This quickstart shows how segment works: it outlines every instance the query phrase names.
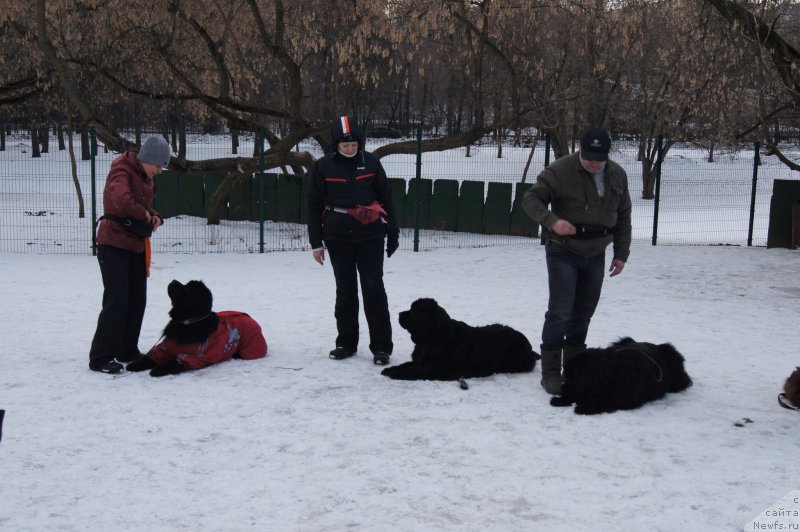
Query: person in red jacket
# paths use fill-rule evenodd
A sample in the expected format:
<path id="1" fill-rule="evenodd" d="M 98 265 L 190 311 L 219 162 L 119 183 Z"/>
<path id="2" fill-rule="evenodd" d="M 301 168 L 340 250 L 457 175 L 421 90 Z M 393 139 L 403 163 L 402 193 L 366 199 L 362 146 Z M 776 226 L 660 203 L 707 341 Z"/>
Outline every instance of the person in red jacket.
<path id="1" fill-rule="evenodd" d="M 171 151 L 169 145 L 161 135 L 147 138 L 138 152 L 127 151 L 119 155 L 112 163 L 105 185 L 103 198 L 104 216 L 99 222 L 97 237 L 98 249 L 97 253 L 104 289 L 102 306 L 89 354 L 89 369 L 116 375 L 125 369 L 120 362 L 130 362 L 142 356 L 137 347 L 146 304 L 147 276 L 145 250 L 145 238 L 129 231 L 122 220 L 128 219 L 146 223 L 157 229 L 163 222 L 152 206 L 154 195 L 154 178 L 170 163 Z"/>

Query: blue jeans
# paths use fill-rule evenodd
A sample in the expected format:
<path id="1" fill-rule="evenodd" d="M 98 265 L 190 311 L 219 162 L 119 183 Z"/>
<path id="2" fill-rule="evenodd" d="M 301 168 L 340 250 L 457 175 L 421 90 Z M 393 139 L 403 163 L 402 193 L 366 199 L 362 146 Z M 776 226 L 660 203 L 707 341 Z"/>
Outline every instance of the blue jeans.
<path id="1" fill-rule="evenodd" d="M 570 252 L 557 242 L 551 241 L 546 244 L 546 257 L 549 285 L 549 301 L 542 332 L 542 350 L 560 350 L 565 345 L 569 345 L 581 347 L 585 345 L 590 322 L 599 300 L 603 283 L 605 266 L 605 253 L 589 258 L 583 257 Z"/>

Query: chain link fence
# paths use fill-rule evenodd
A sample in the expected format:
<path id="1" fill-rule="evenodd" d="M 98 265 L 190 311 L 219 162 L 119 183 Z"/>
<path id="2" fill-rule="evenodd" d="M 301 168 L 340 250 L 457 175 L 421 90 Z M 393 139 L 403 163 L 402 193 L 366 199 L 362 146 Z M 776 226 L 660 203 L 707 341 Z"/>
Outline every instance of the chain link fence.
<path id="1" fill-rule="evenodd" d="M 663 159 L 657 199 L 642 199 L 643 175 L 636 142 L 615 141 L 610 156 L 627 170 L 633 206 L 633 241 L 666 245 L 766 245 L 773 180 L 780 179 L 798 180 L 798 176 L 773 157 L 764 157 L 756 164 L 757 149 L 752 145 L 714 150 L 713 162 L 709 162 L 709 151 L 690 144 L 672 146 Z M 94 222 L 102 213 L 102 193 L 106 175 L 115 156 L 99 145 L 95 156 L 83 161 L 77 147 L 74 164 L 69 149 L 62 149 L 52 140 L 47 151 L 34 158 L 30 135 L 23 133 L 7 134 L 5 149 L 0 151 L 0 250 L 6 252 L 92 254 Z M 515 146 L 512 138 L 447 151 L 422 153 L 420 166 L 415 155 L 391 155 L 381 160 L 394 184 L 398 205 L 401 191 L 406 223 L 401 233 L 401 249 L 428 250 L 449 247 L 472 247 L 539 244 L 536 229 L 518 234 L 513 231 L 489 231 L 489 223 L 463 224 L 442 229 L 430 222 L 426 228 L 415 228 L 415 179 L 430 180 L 436 217 L 435 197 L 440 184 L 455 183 L 459 205 L 466 190 L 484 192 L 487 201 L 477 208 L 485 216 L 491 210 L 507 218 L 511 226 L 520 214 L 514 200 L 520 189 L 532 183 L 553 154 L 546 156 L 544 144 Z M 309 249 L 303 220 L 292 222 L 270 217 L 268 209 L 265 219 L 223 219 L 217 224 L 209 224 L 203 213 L 171 215 L 150 241 L 155 252 L 201 253 L 226 252 L 247 253 Z M 239 135 L 236 149 L 229 135 L 188 135 L 186 159 L 194 160 L 236 156 L 249 157 L 259 154 L 257 135 Z M 208 201 L 220 179 L 199 181 L 194 191 Z M 323 156 L 316 144 L 309 141 L 297 145 L 297 150 Z M 369 141 L 367 148 L 373 150 L 386 141 Z M 492 190 L 503 190 L 490 205 Z M 305 202 L 305 191 L 297 189 L 299 201 Z M 158 181 L 156 177 L 156 208 L 159 208 Z M 474 227 L 471 231 L 451 230 L 460 227 Z M 267 204 L 272 189 L 266 187 Z"/>

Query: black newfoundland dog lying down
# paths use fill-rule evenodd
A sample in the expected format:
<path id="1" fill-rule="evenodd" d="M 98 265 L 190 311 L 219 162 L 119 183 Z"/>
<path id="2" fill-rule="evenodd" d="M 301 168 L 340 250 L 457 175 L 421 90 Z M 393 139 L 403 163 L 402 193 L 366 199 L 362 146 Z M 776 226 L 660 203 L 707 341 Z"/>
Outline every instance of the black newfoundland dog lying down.
<path id="1" fill-rule="evenodd" d="M 415 345 L 410 362 L 383 369 L 382 374 L 393 379 L 408 380 L 459 380 L 463 378 L 484 377 L 497 373 L 531 372 L 540 357 L 522 333 L 508 326 L 497 324 L 476 327 L 451 319 L 447 312 L 433 299 L 424 298 L 414 301 L 409 310 L 399 313 L 399 324 L 409 332 Z"/>
<path id="2" fill-rule="evenodd" d="M 657 345 L 644 342 L 637 342 L 627 336 L 604 348 L 592 348 L 567 361 L 564 365 L 562 394 L 558 397 L 553 397 L 550 402 L 552 406 L 568 406 L 575 404 L 575 414 L 594 414 L 635 409 L 650 401 L 662 398 L 667 393 L 680 392 L 693 384 L 684 367 L 684 357 L 669 343 Z"/>
<path id="3" fill-rule="evenodd" d="M 151 376 L 158 377 L 206 367 L 233 358 L 258 359 L 266 356 L 268 347 L 259 324 L 246 313 L 234 311 L 212 312 L 213 294 L 202 281 L 192 280 L 185 285 L 174 279 L 168 286 L 168 292 L 172 305 L 169 315 L 171 319 L 165 327 L 163 339 L 152 348 L 146 356 L 127 365 L 126 370 L 135 372 L 149 370 Z"/>

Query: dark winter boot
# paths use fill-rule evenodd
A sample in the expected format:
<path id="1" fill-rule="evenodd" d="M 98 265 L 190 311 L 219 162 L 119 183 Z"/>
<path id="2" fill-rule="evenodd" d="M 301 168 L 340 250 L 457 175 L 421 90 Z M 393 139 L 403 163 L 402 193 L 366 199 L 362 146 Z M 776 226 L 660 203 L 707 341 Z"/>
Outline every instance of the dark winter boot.
<path id="1" fill-rule="evenodd" d="M 542 374 L 541 384 L 547 392 L 552 395 L 557 395 L 561 393 L 562 382 L 561 371 L 561 350 L 545 349 L 541 347 L 541 357 L 540 361 Z"/>
<path id="2" fill-rule="evenodd" d="M 586 345 L 580 345 L 580 346 L 565 344 L 563 348 L 563 364 L 566 365 L 567 361 L 582 353 L 586 350 Z"/>
<path id="3" fill-rule="evenodd" d="M 373 360 L 375 365 L 384 366 L 389 364 L 390 358 L 390 354 L 382 351 L 374 352 L 374 356 Z"/>
<path id="4" fill-rule="evenodd" d="M 355 355 L 355 351 L 349 351 L 342 347 L 336 347 L 334 350 L 330 351 L 329 356 L 331 359 L 338 360 L 342 360 L 350 357 Z"/>

